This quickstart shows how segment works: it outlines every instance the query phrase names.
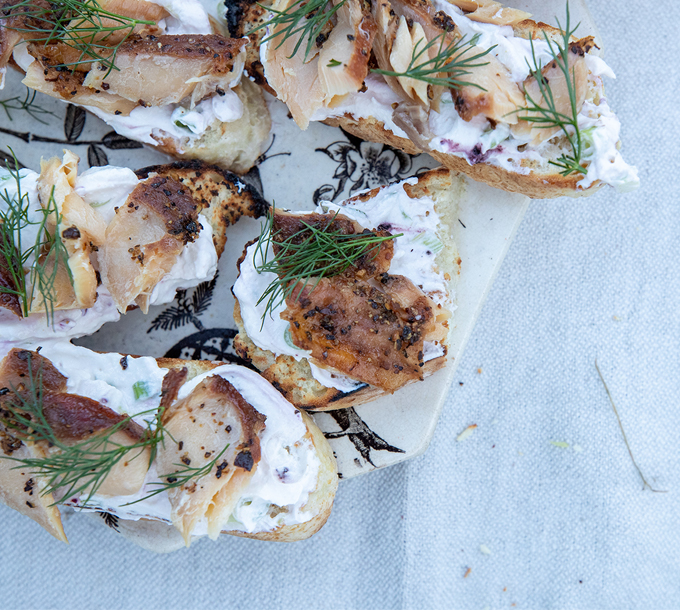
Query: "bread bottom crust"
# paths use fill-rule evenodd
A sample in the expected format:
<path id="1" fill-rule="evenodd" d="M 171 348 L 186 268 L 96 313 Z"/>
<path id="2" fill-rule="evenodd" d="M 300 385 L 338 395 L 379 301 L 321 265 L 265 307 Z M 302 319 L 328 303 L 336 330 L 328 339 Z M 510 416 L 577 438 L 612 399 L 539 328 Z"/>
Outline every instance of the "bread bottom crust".
<path id="1" fill-rule="evenodd" d="M 447 168 L 464 174 L 475 180 L 502 190 L 523 194 L 533 199 L 544 199 L 564 196 L 575 197 L 590 196 L 602 186 L 601 182 L 597 181 L 587 189 L 577 189 L 577 184 L 581 176 L 575 175 L 563 176 L 557 172 L 542 174 L 532 171 L 527 174 L 520 174 L 486 163 L 470 164 L 462 157 L 430 150 L 421 150 L 410 140 L 397 136 L 385 128 L 383 123 L 373 118 L 356 118 L 346 113 L 341 117 L 327 118 L 324 123 L 334 127 L 339 127 L 363 140 L 385 144 L 413 155 L 425 152 L 431 156 Z"/>

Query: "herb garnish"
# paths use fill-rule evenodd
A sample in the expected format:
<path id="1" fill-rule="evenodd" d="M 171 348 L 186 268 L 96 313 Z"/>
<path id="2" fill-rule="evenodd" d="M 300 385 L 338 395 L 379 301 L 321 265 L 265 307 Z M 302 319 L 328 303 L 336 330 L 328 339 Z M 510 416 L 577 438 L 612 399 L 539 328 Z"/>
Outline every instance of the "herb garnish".
<path id="1" fill-rule="evenodd" d="M 44 115 L 58 116 L 51 111 L 45 109 L 35 103 L 35 99 L 37 92 L 27 89 L 23 101 L 20 96 L 15 96 L 11 98 L 0 100 L 0 105 L 10 121 L 14 120 L 9 110 L 21 110 L 25 111 L 34 119 L 40 123 L 45 124 L 49 124 L 40 117 Z"/>
<path id="2" fill-rule="evenodd" d="M 332 230 L 333 222 L 340 212 L 336 212 L 332 219 L 321 228 L 316 227 L 302 220 L 300 222 L 303 228 L 281 241 L 276 240 L 277 235 L 273 233 L 275 211 L 272 207 L 259 237 L 254 254 L 255 258 L 255 268 L 258 273 L 274 273 L 277 277 L 271 282 L 258 301 L 257 305 L 266 300 L 267 304 L 262 319 L 263 326 L 266 315 L 273 316 L 274 311 L 291 295 L 297 291 L 297 299 L 311 279 L 315 279 L 315 288 L 323 277 L 341 274 L 347 270 L 371 249 L 378 246 L 373 258 L 377 257 L 382 243 L 404 234 L 380 236 L 370 232 L 354 234 L 346 234 L 339 230 Z M 278 253 L 273 255 L 273 244 L 277 245 Z M 257 264 L 257 256 L 261 262 Z"/>
<path id="3" fill-rule="evenodd" d="M 67 62 L 60 65 L 75 70 L 78 65 L 99 61 L 107 70 L 106 76 L 116 68 L 114 64 L 118 49 L 133 32 L 134 28 L 139 25 L 155 25 L 154 21 L 136 19 L 116 14 L 106 10 L 95 0 L 60 0 L 55 4 L 41 4 L 33 0 L 22 0 L 0 12 L 0 24 L 6 19 L 5 28 L 28 34 L 31 42 L 48 44 L 56 42 L 60 42 L 76 50 L 80 54 L 76 60 Z M 22 19 L 22 23 L 13 25 L 10 19 Z"/>
<path id="4" fill-rule="evenodd" d="M 569 6 L 567 2 L 565 29 L 557 19 L 561 42 L 553 42 L 547 34 L 543 32 L 545 41 L 553 58 L 550 63 L 555 63 L 563 74 L 566 82 L 570 105 L 570 115 L 558 111 L 549 80 L 542 74 L 542 67 L 536 55 L 533 39 L 531 39 L 532 62 L 533 66 L 529 65 L 531 75 L 535 77 L 542 100 L 534 100 L 528 92 L 524 91 L 528 104 L 527 108 L 519 109 L 515 112 L 529 112 L 534 114 L 526 116 L 518 116 L 519 120 L 531 123 L 538 128 L 547 129 L 559 128 L 567 139 L 572 151 L 571 155 L 562 154 L 555 162 L 550 159 L 549 163 L 560 168 L 562 177 L 575 173 L 587 174 L 587 170 L 581 165 L 583 152 L 583 139 L 578 123 L 578 115 L 575 71 L 569 69 L 569 40 L 580 24 L 571 29 Z"/>
<path id="5" fill-rule="evenodd" d="M 442 33 L 425 44 L 421 45 L 424 39 L 419 39 L 414 46 L 410 62 L 405 72 L 398 72 L 372 68 L 372 72 L 386 76 L 410 78 L 425 82 L 431 85 L 459 89 L 466 86 L 475 87 L 484 91 L 487 90 L 477 84 L 464 80 L 465 76 L 469 75 L 472 68 L 481 67 L 489 63 L 479 61 L 494 49 L 496 45 L 472 55 L 468 54 L 476 45 L 481 35 L 477 34 L 468 40 L 465 36 L 457 40 L 446 43 L 446 33 Z M 437 54 L 434 58 L 430 58 L 429 51 L 438 44 Z"/>
<path id="6" fill-rule="evenodd" d="M 84 505 L 88 502 L 101 486 L 112 469 L 122 460 L 131 461 L 140 455 L 147 448 L 151 449 L 149 465 L 154 461 L 158 444 L 163 442 L 164 430 L 161 424 L 162 408 L 136 414 L 154 413 L 155 429 L 147 422 L 147 430 L 140 440 L 129 445 L 123 445 L 111 439 L 113 435 L 131 423 L 129 416 L 98 434 L 74 444 L 65 443 L 56 436 L 43 411 L 43 399 L 42 366 L 34 372 L 29 354 L 26 392 L 18 392 L 11 387 L 12 395 L 2 402 L 2 423 L 8 428 L 16 431 L 17 438 L 25 442 L 45 444 L 49 448 L 45 457 L 18 458 L 0 454 L 0 458 L 12 460 L 19 464 L 14 469 L 25 468 L 46 481 L 45 495 L 61 491 L 61 498 L 55 500 L 55 504 L 64 503 L 75 495 L 85 494 Z"/>
<path id="7" fill-rule="evenodd" d="M 251 33 L 264 28 L 273 28 L 277 26 L 282 26 L 280 30 L 262 39 L 262 43 L 282 37 L 275 48 L 279 49 L 290 37 L 300 33 L 298 40 L 289 58 L 297 54 L 304 40 L 307 40 L 305 51 L 304 61 L 307 61 L 309 55 L 318 38 L 329 23 L 334 14 L 344 5 L 347 0 L 341 0 L 333 6 L 333 0 L 297 0 L 283 11 L 276 10 L 269 6 L 257 4 L 275 15 L 271 19 L 253 29 Z"/>
<path id="8" fill-rule="evenodd" d="M 28 317 L 36 291 L 41 295 L 49 325 L 53 320 L 54 308 L 57 297 L 55 287 L 57 276 L 60 266 L 66 269 L 70 282 L 74 281 L 68 263 L 68 255 L 58 230 L 61 219 L 54 197 L 54 186 L 45 206 L 38 211 L 41 215 L 40 221 L 32 221 L 29 217 L 30 200 L 28 194 L 22 191 L 20 170 L 15 156 L 13 168 L 7 168 L 16 185 L 16 195 L 11 195 L 6 188 L 0 191 L 0 259 L 13 280 L 14 288 L 0 286 L 0 293 L 11 294 L 19 297 L 23 316 Z M 31 225 L 38 226 L 37 235 L 34 243 L 27 247 L 22 242 L 22 231 Z M 35 259 L 27 278 L 24 268 L 31 259 Z M 47 228 L 49 218 L 55 219 L 53 233 Z"/>

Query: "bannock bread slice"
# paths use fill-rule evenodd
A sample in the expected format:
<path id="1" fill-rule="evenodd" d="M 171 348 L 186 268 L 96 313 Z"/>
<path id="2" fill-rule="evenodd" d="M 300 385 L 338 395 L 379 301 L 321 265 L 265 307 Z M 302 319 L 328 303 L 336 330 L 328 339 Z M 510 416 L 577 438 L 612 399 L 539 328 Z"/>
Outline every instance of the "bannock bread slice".
<path id="1" fill-rule="evenodd" d="M 336 462 L 329 444 L 311 418 L 289 403 L 257 373 L 242 367 L 216 362 L 99 354 L 64 342 L 45 345 L 41 350 L 12 348 L 0 362 L 0 386 L 10 385 L 12 389 L 1 394 L 0 405 L 0 500 L 35 520 L 56 538 L 66 541 L 56 500 L 79 510 L 105 512 L 115 515 L 124 529 L 144 538 L 144 546 L 159 551 L 167 537 L 187 543 L 207 534 L 213 539 L 222 533 L 265 540 L 286 541 L 303 540 L 318 531 L 329 517 L 338 483 Z M 66 492 L 66 488 L 47 489 L 48 479 L 20 460 L 64 455 L 66 450 L 106 435 L 113 425 L 123 426 L 110 439 L 123 445 L 151 438 L 147 422 L 157 425 L 153 409 L 160 409 L 165 439 L 156 445 L 152 464 L 149 451 L 130 451 L 88 497 L 94 479 L 88 477 L 84 490 Z M 50 426 L 46 434 L 44 426 L 28 438 L 19 418 L 37 408 Z M 118 392 L 118 411 L 97 400 L 100 394 L 108 395 Z M 83 445 L 80 456 L 96 457 L 99 445 Z M 81 382 L 89 377 L 99 380 L 99 388 Z M 162 481 L 168 485 L 162 496 L 154 495 Z M 125 432 L 132 440 L 119 437 Z"/>
<path id="2" fill-rule="evenodd" d="M 31 89 L 84 108 L 104 121 L 121 135 L 154 147 L 179 158 L 198 159 L 243 173 L 250 169 L 263 151 L 272 124 L 261 90 L 247 79 L 242 79 L 247 39 L 226 37 L 225 10 L 218 8 L 206 10 L 200 3 L 193 3 L 190 9 L 178 5 L 151 5 L 146 2 L 118 2 L 106 13 L 122 24 L 134 19 L 144 20 L 142 24 L 102 36 L 95 33 L 103 27 L 98 3 L 84 12 L 77 4 L 69 8 L 70 22 L 57 9 L 40 0 L 10 0 L 3 5 L 5 14 L 0 23 L 0 87 L 8 64 L 24 73 L 23 83 Z M 73 28 L 88 30 L 99 41 L 95 46 L 83 40 Z M 54 25 L 54 33 L 44 36 Z"/>
<path id="3" fill-rule="evenodd" d="M 391 391 L 365 383 L 348 391 L 326 386 L 315 378 L 308 358 L 276 353 L 258 346 L 248 334 L 242 310 L 244 304 L 239 301 L 238 279 L 233 291 L 236 297 L 234 319 L 239 331 L 233 344 L 238 354 L 258 369 L 262 375 L 290 401 L 299 408 L 311 411 L 324 411 L 355 406 L 374 400 Z M 447 303 L 441 311 L 445 318 L 453 308 L 455 286 L 460 272 L 460 261 L 456 246 L 451 237 L 451 227 L 457 218 L 458 195 L 464 187 L 464 179 L 444 168 L 424 172 L 418 179 L 401 183 L 409 199 L 432 198 L 438 219 L 437 237 L 442 244 L 435 256 L 436 269 L 446 281 L 448 293 Z M 425 361 L 421 367 L 422 377 L 429 376 L 447 364 L 448 335 L 441 342 L 444 354 Z M 342 214 L 342 207 L 358 200 L 369 201 L 379 195 L 381 189 L 373 189 L 340 204 L 338 213 Z M 444 320 L 443 325 L 449 334 L 455 323 L 455 313 L 453 319 Z M 239 267 L 242 271 L 249 245 L 239 261 Z M 399 231 L 398 220 L 395 224 L 394 232 Z M 312 359 L 312 363 L 322 364 L 317 360 Z M 417 382 L 416 377 L 407 383 Z M 377 227 L 365 227 L 372 230 Z"/>

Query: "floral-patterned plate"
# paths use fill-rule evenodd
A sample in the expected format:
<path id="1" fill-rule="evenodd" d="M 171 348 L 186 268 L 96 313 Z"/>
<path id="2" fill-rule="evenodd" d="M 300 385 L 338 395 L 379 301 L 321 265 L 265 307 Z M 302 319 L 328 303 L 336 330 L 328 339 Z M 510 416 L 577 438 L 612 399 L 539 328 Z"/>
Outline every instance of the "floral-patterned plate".
<path id="1" fill-rule="evenodd" d="M 412 458 L 425 450 L 434 431 L 458 361 L 505 253 L 529 203 L 526 197 L 497 190 L 465 179 L 465 191 L 459 206 L 459 221 L 454 231 L 462 262 L 453 322 L 455 326 L 448 367 L 425 380 L 364 406 L 313 415 L 335 450 L 342 479 Z M 282 103 L 269 98 L 273 127 L 269 147 L 244 179 L 259 190 L 267 200 L 289 209 L 311 209 L 321 200 L 339 201 L 361 190 L 401 180 L 437 164 L 427 155 L 410 156 L 387 146 L 364 142 L 341 130 L 313 122 L 305 133 L 298 129 Z M 232 314 L 234 301 L 230 289 L 236 277 L 235 263 L 245 243 L 259 233 L 260 223 L 246 217 L 228 232 L 228 241 L 216 278 L 189 291 L 180 291 L 172 305 L 152 308 L 146 316 L 136 311 L 76 342 L 94 349 L 145 355 L 240 362 L 231 346 L 235 332 Z M 8 73 L 6 87 L 0 91 L 0 103 L 14 99 L 5 114 L 0 113 L 0 164 L 11 162 L 10 148 L 21 164 L 38 170 L 40 158 L 60 155 L 66 146 L 80 155 L 82 168 L 109 164 L 137 168 L 169 161 L 167 156 L 119 136 L 98 119 L 79 108 L 38 94 L 31 112 L 14 108 L 28 94 L 17 73 Z M 563 3 L 534 1 L 514 3 L 545 20 L 564 11 Z M 592 24 L 584 5 L 571 6 L 572 13 L 588 25 Z"/>

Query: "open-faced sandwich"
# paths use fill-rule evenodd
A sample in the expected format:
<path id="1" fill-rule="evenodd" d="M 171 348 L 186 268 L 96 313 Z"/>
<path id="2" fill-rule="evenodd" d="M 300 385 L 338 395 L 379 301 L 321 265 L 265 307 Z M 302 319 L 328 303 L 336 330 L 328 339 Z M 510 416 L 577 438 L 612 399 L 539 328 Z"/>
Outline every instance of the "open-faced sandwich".
<path id="1" fill-rule="evenodd" d="M 120 134 L 181 158 L 195 158 L 240 172 L 250 169 L 262 151 L 272 125 L 260 89 L 242 76 L 247 40 L 227 38 L 224 9 L 219 3 L 194 0 L 169 1 L 125 0 L 84 0 L 63 5 L 42 0 L 0 0 L 0 88 L 8 62 L 25 72 L 24 85 L 61 100 L 82 106 L 105 121 Z"/>
<path id="2" fill-rule="evenodd" d="M 234 365 L 96 353 L 63 340 L 0 351 L 0 501 L 35 520 L 56 538 L 66 541 L 58 506 L 74 507 L 77 511 L 103 511 L 121 520 L 134 521 L 142 531 L 148 523 L 172 524 L 188 545 L 194 537 L 226 533 L 267 540 L 291 541 L 306 538 L 320 529 L 329 516 L 338 482 L 335 460 L 327 441 L 310 418 L 292 405 L 256 372 Z M 154 549 L 153 537 L 145 544 Z"/>
<path id="3" fill-rule="evenodd" d="M 239 264 L 239 276 L 232 290 L 237 300 L 234 317 L 240 332 L 234 340 L 235 349 L 297 407 L 309 410 L 327 410 L 359 405 L 419 380 L 445 366 L 460 259 L 451 238 L 451 228 L 457 217 L 457 191 L 460 178 L 442 167 L 403 182 L 362 193 L 339 204 L 324 202 L 314 213 L 273 210 L 260 238 L 247 245 Z"/>
<path id="4" fill-rule="evenodd" d="M 40 173 L 25 169 L 12 170 L 0 169 L 0 346 L 33 338 L 75 337 L 93 333 L 107 321 L 117 320 L 129 307 L 140 307 L 146 312 L 150 305 L 171 302 L 177 290 L 192 287 L 215 276 L 218 258 L 224 249 L 227 228 L 243 215 L 258 217 L 266 211 L 266 202 L 233 173 L 199 162 L 182 162 L 140 170 L 138 174 L 129 169 L 109 166 L 92 168 L 78 175 L 78 158 L 67 150 L 62 157 L 43 161 Z"/>
<path id="5" fill-rule="evenodd" d="M 444 165 L 492 186 L 538 198 L 588 195 L 606 183 L 624 191 L 639 185 L 636 169 L 626 164 L 618 151 L 620 123 L 607 104 L 602 77 L 615 75 L 600 57 L 593 36 L 577 38 L 568 13 L 561 30 L 529 19 L 529 14 L 490 0 L 276 0 L 262 4 L 241 0 L 228 1 L 231 35 L 251 37 L 245 66 L 254 79 L 287 104 L 294 121 L 304 130 L 312 120 L 338 126 L 366 140 L 387 144 L 410 153 L 427 152 Z"/>

